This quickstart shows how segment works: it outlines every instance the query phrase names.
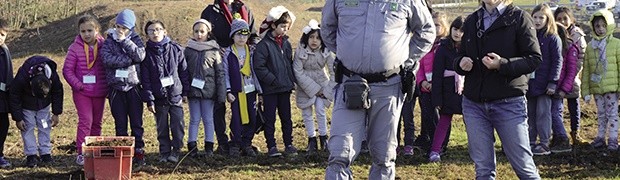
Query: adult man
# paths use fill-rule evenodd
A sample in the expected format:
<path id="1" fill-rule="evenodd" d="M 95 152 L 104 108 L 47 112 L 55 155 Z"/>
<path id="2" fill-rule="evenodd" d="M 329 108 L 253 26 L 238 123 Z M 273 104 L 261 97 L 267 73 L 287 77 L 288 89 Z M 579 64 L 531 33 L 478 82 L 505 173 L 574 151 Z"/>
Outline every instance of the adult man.
<path id="1" fill-rule="evenodd" d="M 395 179 L 396 137 L 397 124 L 404 98 L 401 88 L 400 66 L 407 60 L 417 61 L 430 49 L 435 37 L 435 29 L 432 19 L 425 2 L 421 0 L 388 0 L 384 1 L 366 0 L 327 0 L 322 13 L 322 20 L 321 33 L 327 48 L 337 53 L 337 60 L 335 65 L 337 73 L 336 81 L 339 83 L 336 90 L 329 144 L 330 155 L 325 179 L 352 179 L 352 173 L 349 167 L 360 152 L 361 144 L 367 127 L 367 135 L 368 145 L 373 160 L 368 179 Z M 367 93 L 367 97 L 357 95 Z"/>

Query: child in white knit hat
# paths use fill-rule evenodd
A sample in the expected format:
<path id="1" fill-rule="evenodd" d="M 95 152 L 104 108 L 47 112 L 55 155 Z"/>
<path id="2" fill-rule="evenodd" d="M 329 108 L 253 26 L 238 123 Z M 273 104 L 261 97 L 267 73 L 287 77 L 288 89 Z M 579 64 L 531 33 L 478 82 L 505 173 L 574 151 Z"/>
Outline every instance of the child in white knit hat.
<path id="1" fill-rule="evenodd" d="M 191 85 L 188 92 L 190 120 L 188 132 L 188 147 L 190 157 L 195 157 L 198 151 L 197 147 L 198 131 L 201 120 L 203 122 L 205 134 L 204 144 L 204 150 L 207 157 L 213 155 L 214 133 L 213 108 L 215 102 L 224 102 L 225 84 L 224 78 L 225 70 L 222 65 L 222 58 L 220 54 L 220 47 L 217 43 L 211 36 L 212 26 L 210 22 L 201 18 L 195 22 L 192 27 L 193 37 L 188 40 L 187 47 L 184 51 L 184 55 L 187 62 Z"/>

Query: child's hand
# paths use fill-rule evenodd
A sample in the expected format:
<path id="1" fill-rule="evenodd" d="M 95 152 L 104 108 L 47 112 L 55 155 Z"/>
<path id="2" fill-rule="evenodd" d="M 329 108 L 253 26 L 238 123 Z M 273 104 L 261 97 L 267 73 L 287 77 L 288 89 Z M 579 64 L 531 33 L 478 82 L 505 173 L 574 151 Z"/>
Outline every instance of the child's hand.
<path id="1" fill-rule="evenodd" d="M 473 66 L 473 60 L 471 58 L 467 57 L 463 57 L 460 62 L 459 65 L 464 71 L 471 71 L 471 70 Z"/>
<path id="2" fill-rule="evenodd" d="M 421 86 L 423 90 L 430 92 L 432 88 L 432 84 L 427 81 L 422 81 Z"/>
<path id="3" fill-rule="evenodd" d="M 567 95 L 566 94 L 564 91 L 559 91 L 558 95 L 563 98 Z"/>
<path id="4" fill-rule="evenodd" d="M 235 96 L 231 93 L 229 93 L 231 92 L 227 93 L 227 99 L 229 103 L 231 103 L 235 101 L 236 100 Z"/>
<path id="5" fill-rule="evenodd" d="M 25 131 L 26 130 L 25 127 L 25 123 L 23 120 L 21 121 L 16 122 L 16 124 L 17 128 L 21 131 Z"/>
<path id="6" fill-rule="evenodd" d="M 51 119 L 52 120 L 52 124 L 51 127 L 55 127 L 59 122 L 59 118 L 58 115 L 53 115 Z"/>
<path id="7" fill-rule="evenodd" d="M 555 94 L 555 90 L 553 89 L 547 89 L 546 93 L 547 95 L 551 95 Z"/>
<path id="8" fill-rule="evenodd" d="M 182 102 L 185 103 L 189 102 L 188 101 L 188 97 L 187 96 L 183 96 L 182 98 Z"/>
<path id="9" fill-rule="evenodd" d="M 584 97 L 584 101 L 587 105 L 589 103 L 591 99 L 591 95 L 587 95 L 585 96 Z"/>
<path id="10" fill-rule="evenodd" d="M 257 103 L 261 103 L 262 104 L 263 103 L 263 99 L 262 95 L 258 95 L 257 102 Z"/>

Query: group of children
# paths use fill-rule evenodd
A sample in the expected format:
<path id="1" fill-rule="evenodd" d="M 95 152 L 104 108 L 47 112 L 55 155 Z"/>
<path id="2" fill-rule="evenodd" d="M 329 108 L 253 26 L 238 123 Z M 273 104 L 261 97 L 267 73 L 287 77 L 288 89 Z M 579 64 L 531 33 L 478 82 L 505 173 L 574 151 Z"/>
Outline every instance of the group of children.
<path id="1" fill-rule="evenodd" d="M 125 9 L 117 15 L 114 27 L 106 31 L 106 39 L 100 33 L 100 25 L 94 17 L 87 15 L 78 20 L 79 33 L 69 48 L 62 72 L 73 93 L 73 98 L 79 118 L 76 137 L 77 147 L 76 164 L 84 164 L 81 146 L 86 136 L 100 136 L 105 97 L 108 98 L 117 136 L 127 136 L 127 123 L 131 124 L 131 136 L 136 137 L 134 163 L 144 165 L 143 114 L 143 103 L 147 103 L 147 110 L 155 114 L 160 162 L 178 162 L 185 134 L 183 103 L 188 103 L 190 115 L 187 146 L 191 157 L 198 155 L 198 126 L 203 121 L 205 134 L 204 155 L 211 156 L 214 152 L 214 107 L 216 103 L 229 102 L 232 113 L 230 124 L 230 146 L 225 153 L 233 157 L 258 155 L 252 144 L 257 120 L 257 110 L 264 108 L 267 154 L 272 157 L 280 156 L 274 136 L 277 110 L 281 123 L 286 155 L 297 155 L 297 148 L 293 145 L 290 95 L 295 88 L 296 104 L 301 110 L 308 137 L 307 152 L 312 153 L 327 149 L 328 131 L 325 109 L 331 105 L 334 85 L 333 53 L 326 49 L 321 39 L 319 22 L 312 20 L 302 29 L 303 34 L 294 54 L 287 33 L 296 17 L 284 7 L 275 7 L 264 23 L 262 39 L 257 44 L 249 45 L 248 40 L 251 30 L 245 20 L 238 18 L 231 20 L 229 37 L 233 43 L 230 47 L 220 47 L 212 35 L 213 25 L 205 19 L 196 20 L 192 27 L 192 35 L 185 48 L 171 40 L 162 21 L 152 20 L 146 23 L 144 30 L 148 40 L 144 43 L 135 28 L 136 18 L 133 11 Z M 587 103 L 594 94 L 598 112 L 598 133 L 591 145 L 617 151 L 618 122 L 619 54 L 615 51 L 620 41 L 612 36 L 615 26 L 613 14 L 606 10 L 597 11 L 589 22 L 593 29 L 593 40 L 586 44 L 583 31 L 577 25 L 570 9 L 561 6 L 554 13 L 545 3 L 534 8 L 532 15 L 543 59 L 538 69 L 530 75 L 528 98 L 529 133 L 532 151 L 536 156 L 571 151 L 569 139 L 562 122 L 563 98 L 567 99 L 571 122 L 571 137 L 574 145 L 584 143 L 579 136 L 580 113 L 578 96 L 582 96 Z M 0 95 L 0 167 L 12 166 L 1 153 L 8 129 L 8 112 L 11 114 L 22 134 L 27 167 L 36 167 L 39 161 L 51 162 L 50 129 L 57 124 L 63 107 L 63 87 L 56 70 L 57 64 L 47 57 L 35 56 L 27 59 L 14 77 L 10 53 L 4 42 L 8 29 L 6 21 L 0 19 L 0 70 Z M 413 138 L 405 138 L 404 155 L 413 155 L 413 147 L 428 150 L 429 162 L 439 162 L 449 138 L 451 120 L 454 114 L 462 114 L 461 103 L 464 78 L 453 71 L 453 60 L 460 48 L 464 18 L 459 16 L 448 26 L 445 14 L 434 12 L 433 17 L 437 32 L 437 40 L 429 53 L 422 58 L 417 76 L 418 95 L 422 113 L 422 134 L 413 142 Z M 413 135 L 413 122 L 405 122 L 405 134 Z M 403 114 L 412 113 L 413 105 L 403 108 Z M 313 110 L 318 122 L 318 135 L 314 125 Z M 609 139 L 605 142 L 606 130 L 609 129 Z M 35 127 L 39 131 L 36 139 L 34 134 Z"/>
<path id="2" fill-rule="evenodd" d="M 596 11 L 588 23 L 592 26 L 592 40 L 587 45 L 584 33 L 576 24 L 572 11 L 566 7 L 559 7 L 554 13 L 547 4 L 540 4 L 533 9 L 532 14 L 533 24 L 537 34 L 542 60 L 537 70 L 530 75 L 529 88 L 526 96 L 528 100 L 528 119 L 531 150 L 534 155 L 548 155 L 552 153 L 570 152 L 572 147 L 570 143 L 581 145 L 586 144 L 579 135 L 580 117 L 580 106 L 578 98 L 582 96 L 587 104 L 593 95 L 597 105 L 598 125 L 598 133 L 591 145 L 596 148 L 606 147 L 611 151 L 618 151 L 618 94 L 620 85 L 618 63 L 620 53 L 616 53 L 619 40 L 612 36 L 615 26 L 613 14 L 606 10 Z M 462 77 L 453 72 L 453 60 L 459 50 L 463 18 L 458 16 L 448 28 L 445 14 L 434 11 L 433 16 L 437 33 L 437 39 L 431 51 L 421 59 L 417 77 L 418 95 L 421 108 L 421 132 L 417 139 L 405 138 L 405 146 L 399 149 L 401 154 L 413 156 L 413 149 L 418 148 L 428 151 L 429 162 L 437 162 L 441 160 L 441 155 L 445 150 L 450 131 L 450 123 L 453 114 L 462 114 L 461 105 Z M 413 118 L 405 115 L 413 112 L 413 106 L 404 106 L 403 115 L 405 134 L 413 134 Z M 564 99 L 567 99 L 570 116 L 570 139 L 564 127 L 562 114 Z M 609 138 L 605 142 L 605 135 L 608 130 Z"/>
<path id="3" fill-rule="evenodd" d="M 232 114 L 230 125 L 230 147 L 224 153 L 233 157 L 258 155 L 252 144 L 255 131 L 257 110 L 264 108 L 264 129 L 269 157 L 281 156 L 274 138 L 276 110 L 280 116 L 286 155 L 297 155 L 297 150 L 293 144 L 290 96 L 297 84 L 297 104 L 302 110 L 309 141 L 308 152 L 314 152 L 327 149 L 327 124 L 325 109 L 330 106 L 334 84 L 332 67 L 334 54 L 325 48 L 320 36 L 320 25 L 313 19 L 303 30 L 300 44 L 294 55 L 287 34 L 296 17 L 282 5 L 272 9 L 266 21 L 267 26 L 261 41 L 249 46 L 248 39 L 251 31 L 247 22 L 238 15 L 231 21 L 229 37 L 233 43 L 230 47 L 220 47 L 212 35 L 213 25 L 205 19 L 198 19 L 192 26 L 192 35 L 185 47 L 171 40 L 162 21 L 152 20 L 146 23 L 144 29 L 147 40 L 144 44 L 136 29 L 136 16 L 132 10 L 126 9 L 117 14 L 114 27 L 107 30 L 105 39 L 100 32 L 101 27 L 97 19 L 89 15 L 81 16 L 78 21 L 78 34 L 68 50 L 62 72 L 73 93 L 73 98 L 78 116 L 76 141 L 77 151 L 76 164 L 83 165 L 82 145 L 86 136 L 101 136 L 102 117 L 106 96 L 109 101 L 111 113 L 115 121 L 116 136 L 128 136 L 127 124 L 130 123 L 131 135 L 136 138 L 134 164 L 144 165 L 143 114 L 143 103 L 155 115 L 160 162 L 179 162 L 185 132 L 183 104 L 188 103 L 190 115 L 187 146 L 190 157 L 197 157 L 198 125 L 203 121 L 205 134 L 204 155 L 211 156 L 214 152 L 214 104 L 229 101 Z M 47 163 L 54 161 L 51 155 L 50 129 L 58 123 L 58 115 L 62 114 L 63 88 L 56 70 L 57 64 L 47 57 L 35 56 L 27 59 L 13 79 L 11 56 L 4 42 L 8 28 L 6 21 L 0 19 L 0 30 L 2 49 L 0 56 L 2 72 L 8 72 L 0 75 L 0 94 L 2 102 L 0 106 L 1 140 L 5 140 L 9 125 L 8 116 L 9 111 L 22 133 L 27 167 L 36 167 L 40 161 Z M 312 114 L 313 110 L 317 115 L 319 132 L 317 137 Z M 0 153 L 0 167 L 12 166 Z M 38 129 L 38 145 L 34 133 L 34 128 Z"/>

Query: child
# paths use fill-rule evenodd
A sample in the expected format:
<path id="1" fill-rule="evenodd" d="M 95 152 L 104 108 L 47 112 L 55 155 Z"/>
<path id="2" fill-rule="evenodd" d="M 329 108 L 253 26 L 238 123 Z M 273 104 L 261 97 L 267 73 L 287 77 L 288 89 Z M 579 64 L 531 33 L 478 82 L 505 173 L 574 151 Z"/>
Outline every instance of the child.
<path id="1" fill-rule="evenodd" d="M 438 110 L 440 115 L 438 124 L 437 124 L 432 143 L 429 156 L 429 162 L 438 162 L 441 160 L 440 155 L 443 142 L 448 136 L 447 132 L 451 125 L 453 114 L 462 114 L 462 106 L 461 108 L 463 84 L 464 82 L 463 76 L 455 74 L 453 60 L 457 57 L 460 46 L 463 33 L 462 29 L 464 18 L 459 16 L 451 23 L 448 38 L 441 40 L 439 47 L 435 54 L 433 64 L 432 79 L 433 85 L 431 90 L 432 102 L 433 106 Z"/>
<path id="2" fill-rule="evenodd" d="M 222 59 L 220 53 L 220 48 L 216 41 L 210 38 L 212 28 L 211 23 L 204 19 L 200 19 L 193 24 L 193 38 L 188 40 L 187 47 L 184 51 L 185 58 L 188 64 L 188 71 L 191 79 L 191 87 L 188 95 L 189 99 L 190 124 L 188 131 L 189 135 L 188 140 L 188 148 L 191 156 L 194 157 L 197 153 L 197 142 L 198 130 L 201 118 L 204 126 L 205 136 L 205 154 L 207 157 L 213 154 L 214 131 L 213 112 L 214 102 L 224 102 L 225 87 L 224 74 L 225 71 L 222 65 Z"/>
<path id="3" fill-rule="evenodd" d="M 617 92 L 619 85 L 618 66 L 618 62 L 620 55 L 616 51 L 620 45 L 620 40 L 612 36 L 615 26 L 616 28 L 613 15 L 610 11 L 601 9 L 593 14 L 590 22 L 593 28 L 592 40 L 586 49 L 583 73 L 581 79 L 582 83 L 581 90 L 581 94 L 584 98 L 585 102 L 588 103 L 593 95 L 597 106 L 598 126 L 598 133 L 591 145 L 596 148 L 605 147 L 605 134 L 609 126 L 609 136 L 607 148 L 611 151 L 618 151 L 618 104 L 617 106 L 618 96 Z"/>
<path id="4" fill-rule="evenodd" d="M 414 147 L 425 150 L 430 150 L 430 149 L 439 116 L 437 110 L 433 107 L 431 97 L 432 83 L 431 85 L 432 77 L 432 73 L 434 56 L 442 38 L 446 37 L 449 33 L 447 18 L 446 14 L 439 12 L 433 12 L 432 15 L 436 30 L 436 37 L 432 48 L 420 61 L 419 69 L 416 75 L 416 87 L 419 88 L 419 102 L 421 110 L 421 130 L 420 134 L 414 143 Z M 443 148 L 447 145 L 447 138 L 444 142 Z M 405 147 L 405 152 L 406 154 L 409 148 Z M 448 133 L 450 132 L 450 127 Z M 413 153 L 412 149 L 411 153 Z"/>
<path id="5" fill-rule="evenodd" d="M 333 74 L 333 67 L 334 57 L 332 52 L 326 49 L 321 39 L 319 23 L 312 18 L 307 26 L 303 28 L 303 34 L 300 41 L 299 46 L 296 50 L 293 63 L 293 68 L 295 75 L 298 88 L 296 92 L 296 101 L 297 105 L 302 111 L 302 115 L 308 138 L 308 142 L 307 153 L 315 153 L 318 149 L 317 144 L 317 140 L 312 112 L 314 106 L 319 132 L 320 150 L 326 150 L 327 146 L 327 119 L 325 113 L 325 109 L 329 107 L 333 98 L 333 94 L 332 90 L 335 85 Z M 327 68 L 328 75 L 325 68 Z"/>
<path id="6" fill-rule="evenodd" d="M 127 125 L 129 120 L 131 131 L 131 136 L 135 136 L 135 148 L 133 160 L 133 164 L 138 165 L 145 165 L 144 154 L 145 156 L 143 135 L 144 131 L 143 124 L 143 105 L 141 96 L 142 88 L 140 82 L 139 73 L 140 63 L 145 59 L 145 49 L 144 44 L 139 35 L 135 30 L 135 23 L 136 19 L 133 11 L 128 9 L 124 9 L 117 15 L 115 26 L 107 31 L 108 35 L 101 50 L 103 64 L 106 69 L 106 78 L 110 87 L 108 96 L 111 113 L 114 118 L 116 136 L 128 136 Z"/>
<path id="7" fill-rule="evenodd" d="M 547 4 L 540 4 L 535 7 L 532 14 L 534 25 L 537 31 L 537 36 L 541 51 L 542 58 L 542 62 L 536 70 L 536 71 L 530 74 L 530 79 L 528 83 L 527 99 L 529 134 L 530 144 L 533 155 L 549 155 L 551 152 L 549 147 L 550 143 L 551 123 L 551 97 L 555 92 L 557 83 L 559 79 L 560 73 L 562 66 L 562 49 L 561 41 L 557 34 L 557 27 L 550 8 Z M 538 136 L 540 143 L 536 144 Z"/>
<path id="8" fill-rule="evenodd" d="M 294 156 L 297 155 L 297 150 L 292 143 L 292 125 L 291 117 L 290 96 L 291 92 L 294 88 L 295 79 L 292 67 L 292 50 L 291 45 L 286 34 L 295 20 L 295 16 L 283 6 L 278 6 L 271 9 L 268 16 L 261 26 L 266 27 L 264 37 L 257 45 L 252 61 L 253 61 L 255 73 L 259 81 L 263 94 L 259 96 L 259 103 L 263 97 L 264 113 L 266 120 L 265 125 L 265 135 L 268 152 L 269 157 L 277 157 L 282 155 L 278 150 L 274 137 L 276 114 L 276 108 L 281 121 L 281 125 L 286 154 Z"/>
<path id="9" fill-rule="evenodd" d="M 231 106 L 232 118 L 230 123 L 231 133 L 231 140 L 229 154 L 233 157 L 238 157 L 243 152 L 246 156 L 255 157 L 256 153 L 252 146 L 252 140 L 254 136 L 254 130 L 256 119 L 256 112 L 255 108 L 256 98 L 256 94 L 260 92 L 260 86 L 252 68 L 252 63 L 251 59 L 253 55 L 252 47 L 247 45 L 250 32 L 248 24 L 242 19 L 234 19 L 231 25 L 231 31 L 229 35 L 234 41 L 233 45 L 226 49 L 224 56 L 224 64 L 226 83 L 227 99 Z"/>
<path id="10" fill-rule="evenodd" d="M 552 100 L 551 112 L 553 137 L 550 148 L 552 153 L 570 152 L 572 149 L 564 127 L 562 114 L 563 110 L 563 98 L 569 93 L 573 91 L 574 84 L 578 71 L 578 56 L 580 48 L 578 42 L 574 42 L 569 38 L 567 29 L 561 23 L 557 23 L 559 37 L 562 41 L 562 52 L 564 60 L 557 86 L 556 93 L 553 97 Z"/>
<path id="11" fill-rule="evenodd" d="M 8 130 L 10 125 L 8 115 L 10 111 L 9 100 L 9 92 L 13 78 L 13 73 L 12 58 L 9 50 L 5 42 L 8 33 L 9 27 L 7 21 L 3 19 L 0 19 L 0 72 L 5 72 L 0 74 L 0 168 L 7 168 L 11 166 L 10 162 L 4 158 L 3 150 L 5 141 L 8 134 Z"/>
<path id="12" fill-rule="evenodd" d="M 27 59 L 19 69 L 16 75 L 10 90 L 10 103 L 12 111 L 12 117 L 21 133 L 24 145 L 24 152 L 26 156 L 26 166 L 31 167 L 37 167 L 39 156 L 44 163 L 49 163 L 53 162 L 52 154 L 52 146 L 50 137 L 51 129 L 57 125 L 59 117 L 63 110 L 63 88 L 57 72 L 57 64 L 52 60 L 43 56 L 34 56 Z M 37 129 L 38 134 L 35 138 L 35 128 Z M 50 110 L 53 115 L 50 117 Z"/>
<path id="13" fill-rule="evenodd" d="M 144 29 L 149 38 L 146 48 L 146 56 L 144 61 L 141 65 L 141 77 L 147 103 L 147 109 L 151 112 L 155 114 L 159 146 L 160 162 L 169 162 L 178 163 L 180 150 L 183 146 L 184 130 L 184 125 L 182 104 L 187 101 L 187 96 L 189 89 L 189 75 L 182 47 L 168 37 L 164 24 L 158 20 L 152 20 L 147 22 Z M 172 139 L 170 139 L 170 131 L 172 131 Z"/>
<path id="14" fill-rule="evenodd" d="M 569 37 L 573 44 L 577 44 L 578 50 L 578 57 L 576 66 L 577 70 L 577 77 L 581 72 L 584 56 L 587 45 L 585 39 L 585 35 L 582 29 L 575 25 L 575 19 L 570 9 L 566 7 L 560 7 L 555 10 L 554 14 L 555 20 L 566 27 L 567 27 Z M 574 78 L 573 88 L 571 92 L 566 92 L 566 96 L 568 109 L 570 114 L 571 124 L 571 133 L 570 133 L 573 144 L 585 144 L 585 141 L 580 137 L 579 132 L 581 112 L 580 111 L 580 102 L 578 99 L 580 95 L 580 88 L 581 82 L 579 78 Z M 560 110 L 563 111 L 563 106 L 560 106 Z M 554 123 L 551 125 L 555 127 Z M 571 47 L 573 45 L 568 45 Z"/>
<path id="15" fill-rule="evenodd" d="M 64 62 L 63 71 L 63 76 L 72 89 L 73 99 L 78 116 L 78 123 L 76 139 L 77 153 L 76 163 L 83 166 L 84 160 L 82 153 L 82 144 L 86 136 L 97 136 L 101 135 L 101 130 L 105 98 L 108 92 L 108 88 L 105 73 L 99 50 L 103 44 L 104 38 L 99 34 L 100 28 L 99 22 L 93 16 L 85 15 L 80 18 L 78 22 L 79 32 L 74 41 L 70 46 Z"/>

